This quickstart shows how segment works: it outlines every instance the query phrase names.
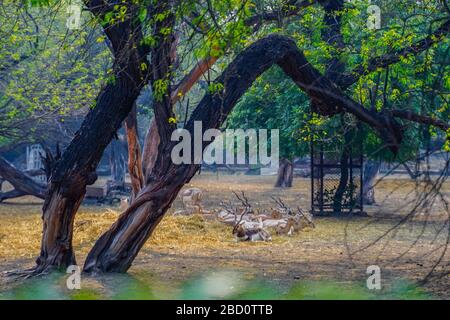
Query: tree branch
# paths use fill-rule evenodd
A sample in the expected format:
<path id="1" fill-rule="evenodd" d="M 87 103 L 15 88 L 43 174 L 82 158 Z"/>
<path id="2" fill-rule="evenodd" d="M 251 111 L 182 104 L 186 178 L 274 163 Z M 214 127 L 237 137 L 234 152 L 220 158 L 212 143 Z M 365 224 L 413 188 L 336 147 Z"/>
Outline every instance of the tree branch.
<path id="1" fill-rule="evenodd" d="M 430 116 L 421 115 L 408 110 L 390 110 L 389 112 L 395 117 L 410 121 L 419 123 L 427 125 L 431 125 L 436 127 L 446 132 L 450 129 L 450 125 L 444 121 Z"/>
<path id="2" fill-rule="evenodd" d="M 11 199 L 27 195 L 25 192 L 15 189 L 10 191 L 0 193 L 0 203 L 4 201 L 5 200 Z"/>
<path id="3" fill-rule="evenodd" d="M 363 66 L 358 66 L 351 73 L 341 76 L 337 83 L 341 88 L 346 89 L 358 81 L 360 77 L 368 74 L 380 68 L 384 68 L 400 61 L 400 59 L 409 55 L 416 55 L 430 48 L 435 44 L 441 41 L 450 31 L 450 20 L 448 20 L 427 37 L 419 41 L 408 47 L 374 58 L 370 60 L 367 67 Z"/>
<path id="4" fill-rule="evenodd" d="M 3 179 L 8 181 L 18 192 L 35 196 L 44 200 L 46 192 L 46 189 L 44 185 L 39 184 L 33 180 L 27 175 L 18 170 L 4 158 L 0 156 L 0 175 Z"/>
<path id="5" fill-rule="evenodd" d="M 399 126 L 390 115 L 366 109 L 346 95 L 334 84 L 327 78 L 321 75 L 306 59 L 293 40 L 284 36 L 276 35 L 271 35 L 254 43 L 238 55 L 215 82 L 223 85 L 222 93 L 207 94 L 201 101 L 193 113 L 186 127 L 193 134 L 194 121 L 202 121 L 204 130 L 211 128 L 219 128 L 238 100 L 252 84 L 255 79 L 274 64 L 278 64 L 283 70 L 310 98 L 314 104 L 320 106 L 320 111 L 326 114 L 331 114 L 342 111 L 351 113 L 377 130 L 393 152 L 397 151 L 402 138 L 401 130 Z"/>

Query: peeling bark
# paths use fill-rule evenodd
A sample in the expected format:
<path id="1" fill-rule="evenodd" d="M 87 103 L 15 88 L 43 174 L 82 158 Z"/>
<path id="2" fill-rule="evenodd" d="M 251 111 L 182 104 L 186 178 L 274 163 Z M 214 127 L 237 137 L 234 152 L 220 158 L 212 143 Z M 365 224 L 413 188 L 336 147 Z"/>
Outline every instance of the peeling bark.
<path id="1" fill-rule="evenodd" d="M 130 18 L 103 29 L 110 42 L 115 59 L 113 64 L 114 80 L 109 82 L 102 90 L 97 98 L 95 107 L 90 110 L 76 134 L 56 164 L 50 179 L 48 193 L 43 208 L 43 231 L 40 255 L 36 261 L 35 273 L 40 273 L 53 268 L 64 268 L 76 262 L 72 246 L 73 224 L 75 215 L 81 203 L 86 191 L 86 186 L 92 184 L 96 181 L 97 176 L 95 171 L 105 149 L 112 139 L 130 111 L 142 88 L 147 83 L 147 76 L 140 67 L 143 63 L 147 63 L 146 58 L 147 53 L 142 45 L 142 31 L 135 17 L 137 8 L 130 7 Z M 87 8 L 99 18 L 112 8 L 106 3 L 94 1 L 86 1 Z"/>
<path id="2" fill-rule="evenodd" d="M 132 110 L 126 119 L 125 124 L 125 129 L 127 138 L 128 148 L 128 169 L 131 181 L 132 188 L 131 201 L 133 201 L 137 194 L 142 188 L 144 184 L 144 177 L 142 167 L 142 156 L 137 127 L 137 113 L 136 106 L 134 103 Z"/>

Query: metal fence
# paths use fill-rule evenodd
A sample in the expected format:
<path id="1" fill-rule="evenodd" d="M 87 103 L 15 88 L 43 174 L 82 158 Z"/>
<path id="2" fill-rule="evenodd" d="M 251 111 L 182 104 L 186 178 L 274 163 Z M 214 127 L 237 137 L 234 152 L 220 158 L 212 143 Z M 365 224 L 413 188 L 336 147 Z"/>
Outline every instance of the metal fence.
<path id="1" fill-rule="evenodd" d="M 363 161 L 362 139 L 360 133 L 360 125 L 351 129 L 343 127 L 343 133 L 340 129 L 333 133 L 333 136 L 325 139 L 311 139 L 311 210 L 314 215 L 321 215 L 351 213 L 363 212 L 362 193 Z"/>

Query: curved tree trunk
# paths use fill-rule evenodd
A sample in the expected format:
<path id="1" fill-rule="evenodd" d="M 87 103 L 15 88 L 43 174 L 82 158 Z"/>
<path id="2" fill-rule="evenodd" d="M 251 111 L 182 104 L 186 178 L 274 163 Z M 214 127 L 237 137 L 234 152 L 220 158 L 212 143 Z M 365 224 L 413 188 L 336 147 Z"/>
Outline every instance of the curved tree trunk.
<path id="1" fill-rule="evenodd" d="M 147 63 L 145 50 L 141 47 L 142 39 L 142 34 L 134 16 L 126 20 L 105 28 L 105 32 L 109 39 L 116 59 L 113 64 L 114 76 L 114 81 L 110 81 L 102 90 L 97 98 L 95 108 L 91 109 L 73 139 L 56 164 L 51 176 L 48 193 L 43 208 L 43 231 L 40 255 L 36 261 L 36 266 L 34 272 L 39 273 L 49 269 L 65 267 L 76 263 L 72 246 L 73 224 L 75 215 L 82 201 L 86 191 L 86 186 L 94 183 L 97 178 L 96 169 L 105 149 L 114 136 L 131 109 L 147 79 L 146 73 L 140 68 L 143 63 Z M 111 10 L 107 4 L 101 5 L 92 2 L 88 2 L 89 9 L 96 15 L 103 15 L 105 11 Z"/>
<path id="2" fill-rule="evenodd" d="M 0 203 L 4 200 L 21 196 L 26 195 L 32 195 L 37 197 L 43 199 L 45 198 L 46 190 L 46 186 L 38 183 L 29 176 L 22 172 L 18 170 L 4 158 L 0 156 L 0 175 L 3 179 L 8 181 L 15 189 L 11 191 L 3 193 L 0 193 Z"/>
<path id="3" fill-rule="evenodd" d="M 275 185 L 275 187 L 292 187 L 293 177 L 293 163 L 289 160 L 285 158 L 284 158 L 280 160 L 280 163 L 277 175 L 277 179 Z"/>
<path id="4" fill-rule="evenodd" d="M 370 160 L 365 163 L 364 169 L 363 184 L 362 188 L 363 204 L 369 205 L 373 205 L 376 203 L 375 198 L 375 186 L 376 178 L 378 174 L 381 165 L 381 161 L 376 161 Z"/>
<path id="5" fill-rule="evenodd" d="M 141 49 L 142 39 L 140 26 L 134 25 L 138 20 L 136 12 L 130 10 L 130 18 L 104 28 L 116 58 L 120 59 L 119 67 L 115 69 L 115 79 L 101 93 L 94 108 L 85 120 L 82 127 L 57 165 L 52 175 L 49 194 L 44 207 L 44 229 L 41 256 L 38 260 L 38 269 L 43 269 L 47 266 L 64 266 L 69 261 L 74 262 L 71 244 L 73 218 L 85 191 L 86 185 L 95 181 L 95 168 L 104 149 L 130 110 L 140 90 L 147 80 L 147 74 L 141 74 L 141 67 L 146 61 L 145 56 L 149 53 Z M 261 40 L 248 48 L 229 66 L 226 71 L 216 82 L 224 84 L 225 90 L 219 94 L 208 94 L 194 112 L 188 127 L 192 134 L 194 120 L 204 120 L 204 128 L 215 128 L 222 123 L 238 99 L 248 88 L 255 78 L 276 62 L 286 72 L 301 89 L 305 91 L 324 114 L 332 115 L 343 111 L 352 113 L 376 129 L 395 153 L 403 135 L 390 114 L 381 114 L 367 110 L 342 93 L 333 83 L 319 74 L 298 51 L 294 42 L 283 37 L 274 35 Z M 348 74 L 340 80 L 339 84 L 345 87 L 355 82 L 362 75 L 400 60 L 400 57 L 421 52 L 441 39 L 439 35 L 446 34 L 450 26 L 448 21 L 430 37 L 397 52 L 370 60 L 369 65 Z M 155 187 L 141 190 L 140 200 L 136 206 L 128 210 L 127 216 L 136 217 L 132 211 L 153 199 L 145 192 L 149 190 L 159 190 L 153 177 L 157 177 L 164 173 L 171 177 L 169 170 L 176 170 L 167 164 L 160 164 L 156 173 L 152 171 L 145 183 Z M 163 112 L 156 116 L 158 125 L 159 151 L 170 152 L 173 145 L 167 144 L 167 135 L 174 127 L 166 125 L 169 112 Z M 89 10 L 101 19 L 113 6 L 111 1 L 86 1 L 85 3 Z M 152 204 L 158 215 L 165 212 L 166 201 Z M 122 251 L 118 257 L 125 257 L 128 252 Z M 184 183 L 174 179 L 173 184 Z M 180 190 L 171 185 L 171 191 Z M 174 198 L 174 194 L 166 196 Z M 163 194 L 164 189 L 158 194 Z"/>
<path id="6" fill-rule="evenodd" d="M 186 166 L 172 167 L 159 179 L 145 187 L 130 206 L 119 218 L 106 233 L 101 236 L 87 256 L 84 267 L 84 271 L 89 272 L 126 272 L 131 265 L 137 254 L 172 204 L 181 188 L 193 177 L 199 168 L 199 165 L 184 165 Z M 167 161 L 170 161 L 170 154 L 165 156 Z"/>
<path id="7" fill-rule="evenodd" d="M 401 135 L 395 122 L 388 117 L 382 117 L 374 111 L 367 110 L 349 98 L 308 63 L 293 41 L 283 36 L 272 35 L 258 41 L 239 54 L 215 82 L 223 84 L 223 92 L 207 94 L 197 106 L 185 128 L 193 135 L 195 121 L 201 121 L 203 130 L 220 127 L 238 100 L 252 84 L 254 80 L 275 63 L 281 66 L 286 74 L 317 103 L 326 107 L 331 113 L 337 110 L 350 112 L 377 129 L 391 145 L 392 149 L 396 150 L 401 139 Z M 174 127 L 167 120 L 171 113 L 170 97 L 164 96 L 161 101 L 154 101 L 155 119 L 159 140 L 157 158 L 150 174 L 146 173 L 146 185 L 137 196 L 135 200 L 113 225 L 96 243 L 88 255 L 83 269 L 88 272 L 125 272 L 130 266 L 140 249 L 156 227 L 184 184 L 188 182 L 199 169 L 198 165 L 192 164 L 174 165 L 170 159 L 171 150 L 177 143 L 169 140 Z M 164 55 L 158 52 L 151 57 L 156 61 L 152 65 L 167 66 Z M 161 77 L 166 77 L 162 69 L 154 73 Z M 204 142 L 203 149 L 209 144 Z"/>
<path id="8" fill-rule="evenodd" d="M 37 273 L 49 267 L 65 267 L 71 264 L 75 264 L 75 259 L 72 247 L 72 233 L 74 217 L 83 199 L 86 190 L 86 186 L 95 183 L 97 176 L 95 170 L 102 156 L 104 150 L 111 140 L 129 111 L 138 95 L 139 91 L 129 85 L 130 81 L 123 77 L 114 85 L 108 85 L 99 97 L 97 105 L 90 113 L 57 164 L 50 181 L 49 195 L 46 199 L 43 209 L 43 233 L 40 256 L 37 260 Z M 111 109 L 116 110 L 111 113 Z"/>

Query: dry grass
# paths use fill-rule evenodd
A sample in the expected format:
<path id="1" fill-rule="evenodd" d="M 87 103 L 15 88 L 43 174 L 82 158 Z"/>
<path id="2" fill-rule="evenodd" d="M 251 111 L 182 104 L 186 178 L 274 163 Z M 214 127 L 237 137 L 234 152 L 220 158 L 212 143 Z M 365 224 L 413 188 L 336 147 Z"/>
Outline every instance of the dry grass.
<path id="1" fill-rule="evenodd" d="M 263 274 L 271 274 L 275 277 L 289 277 L 300 274 L 313 278 L 328 276 L 351 278 L 363 275 L 366 265 L 380 264 L 393 276 L 405 276 L 412 279 L 419 279 L 427 273 L 433 261 L 437 259 L 444 240 L 442 236 L 434 237 L 447 216 L 438 205 L 432 207 L 430 223 L 423 229 L 423 223 L 412 221 L 372 246 L 353 255 L 349 254 L 365 247 L 376 240 L 397 222 L 392 216 L 400 216 L 408 212 L 409 202 L 417 196 L 417 187 L 409 180 L 390 179 L 382 182 L 377 189 L 377 197 L 383 206 L 367 208 L 368 213 L 378 218 L 388 214 L 391 219 L 357 218 L 351 219 L 323 218 L 317 219 L 317 228 L 291 237 L 275 236 L 272 243 L 236 243 L 232 237 L 230 227 L 199 215 L 187 216 L 167 215 L 139 255 L 131 271 L 151 269 L 161 277 L 182 277 L 209 268 L 225 267 L 240 268 Z M 25 197 L 0 206 L 0 269 L 6 269 L 15 264 L 31 263 L 39 251 L 42 225 L 40 214 L 41 203 L 29 197 Z M 304 208 L 309 208 L 309 179 L 296 179 L 294 187 L 288 190 L 274 189 L 272 185 L 274 177 L 246 176 L 216 176 L 208 174 L 195 177 L 190 185 L 202 188 L 205 192 L 205 207 L 210 210 L 218 208 L 221 200 L 233 199 L 232 190 L 244 190 L 255 207 L 273 207 L 270 196 L 280 196 L 291 206 L 299 204 Z M 120 213 L 117 208 L 93 206 L 82 206 L 76 218 L 74 230 L 74 247 L 80 264 L 97 239 L 117 218 Z M 447 295 L 448 278 L 444 278 L 443 285 L 435 291 Z M 171 212 L 181 208 L 181 203 L 177 198 Z M 447 195 L 450 185 L 446 184 L 442 190 Z M 450 261 L 448 254 L 444 259 Z M 175 266 L 182 266 L 182 271 Z"/>

